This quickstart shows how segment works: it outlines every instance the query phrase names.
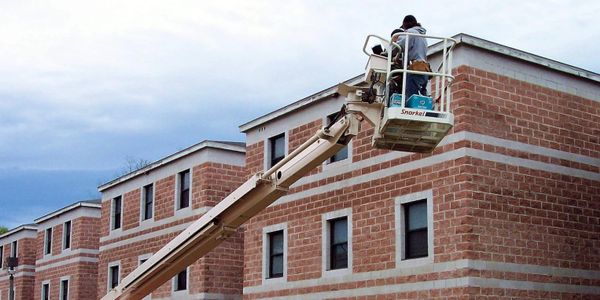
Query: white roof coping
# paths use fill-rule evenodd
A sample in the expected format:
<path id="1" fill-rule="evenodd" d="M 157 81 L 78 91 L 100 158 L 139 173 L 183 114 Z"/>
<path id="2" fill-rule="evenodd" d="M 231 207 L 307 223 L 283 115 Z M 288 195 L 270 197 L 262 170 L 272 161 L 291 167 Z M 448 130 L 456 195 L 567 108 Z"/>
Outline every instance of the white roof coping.
<path id="1" fill-rule="evenodd" d="M 463 33 L 459 33 L 451 37 L 459 42 L 456 46 L 467 45 L 487 50 L 546 67 L 550 69 L 597 82 L 600 82 L 600 74 L 543 57 L 486 40 Z M 260 125 L 268 122 L 306 106 L 323 99 L 336 94 L 337 90 L 337 85 L 336 85 L 276 110 L 239 126 L 240 131 L 244 133 Z M 442 43 L 440 42 L 429 46 L 428 56 L 433 55 L 441 51 L 443 47 Z M 363 73 L 344 82 L 351 85 L 362 83 Z"/>
<path id="2" fill-rule="evenodd" d="M 101 209 L 101 205 L 100 200 L 95 200 L 95 202 L 85 201 L 81 201 L 70 205 L 58 210 L 45 215 L 33 221 L 37 224 L 40 224 L 47 220 L 65 213 L 80 207 L 86 207 L 90 208 Z"/>
<path id="3" fill-rule="evenodd" d="M 230 142 L 212 141 L 206 140 L 158 160 L 144 167 L 119 177 L 115 179 L 103 184 L 98 187 L 99 193 L 109 188 L 126 181 L 160 167 L 191 154 L 204 149 L 210 148 L 241 153 L 245 153 L 246 149 L 242 142 Z"/>
<path id="4" fill-rule="evenodd" d="M 34 224 L 24 224 L 26 225 L 21 225 L 12 229 L 5 233 L 1 235 L 0 234 L 0 239 L 2 239 L 9 236 L 24 230 L 30 230 L 38 232 L 37 231 L 37 226 Z"/>

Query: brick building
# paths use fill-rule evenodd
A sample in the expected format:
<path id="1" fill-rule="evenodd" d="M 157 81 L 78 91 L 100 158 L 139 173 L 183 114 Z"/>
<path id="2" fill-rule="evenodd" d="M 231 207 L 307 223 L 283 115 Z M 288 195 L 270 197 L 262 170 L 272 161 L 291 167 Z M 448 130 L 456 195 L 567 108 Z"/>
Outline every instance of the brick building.
<path id="1" fill-rule="evenodd" d="M 104 295 L 110 287 L 117 285 L 120 280 L 216 204 L 241 184 L 246 176 L 244 167 L 245 155 L 244 143 L 204 141 L 155 162 L 141 169 L 118 178 L 99 187 L 102 194 L 102 217 L 100 233 L 100 261 L 98 271 L 98 289 L 100 297 Z M 206 257 L 202 258 L 159 288 L 151 295 L 152 299 L 168 298 L 175 299 L 241 299 L 242 287 L 243 257 L 243 236 L 240 230 Z"/>
<path id="2" fill-rule="evenodd" d="M 286 299 L 290 298 L 323 299 L 529 299 L 572 298 L 599 299 L 600 293 L 600 75 L 591 72 L 460 33 L 454 55 L 453 108 L 456 126 L 432 154 L 389 152 L 371 148 L 370 141 L 373 129 L 364 123 L 359 135 L 342 151 L 292 187 L 291 192 L 244 225 L 244 298 Z M 310 137 L 339 110 L 344 101 L 333 86 L 240 126 L 246 137 L 247 150 L 246 163 L 249 173 L 265 170 Z M 429 60 L 439 59 L 439 51 L 432 45 Z M 347 81 L 351 84 L 360 84 L 361 77 Z"/>
<path id="3" fill-rule="evenodd" d="M 9 272 L 5 262 L 8 257 L 14 257 L 18 258 L 18 267 L 14 268 L 14 283 L 15 299 L 33 299 L 33 290 L 35 279 L 35 269 L 36 255 L 35 248 L 37 233 L 37 229 L 35 224 L 22 225 L 11 230 L 0 236 L 0 266 L 0 299 L 9 299 Z"/>
<path id="4" fill-rule="evenodd" d="M 37 238 L 34 250 L 36 254 L 35 271 L 34 299 L 57 299 L 61 300 L 76 299 L 95 299 L 97 295 L 96 291 L 100 220 L 101 208 L 99 199 L 78 202 L 43 216 L 35 220 L 37 227 Z"/>

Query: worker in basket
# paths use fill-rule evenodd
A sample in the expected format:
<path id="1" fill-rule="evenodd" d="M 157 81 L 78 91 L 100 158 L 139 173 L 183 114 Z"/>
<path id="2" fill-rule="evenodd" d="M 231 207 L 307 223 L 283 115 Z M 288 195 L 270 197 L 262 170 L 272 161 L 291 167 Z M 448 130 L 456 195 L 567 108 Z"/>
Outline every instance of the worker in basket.
<path id="1" fill-rule="evenodd" d="M 427 72 L 431 72 L 430 64 L 426 62 L 427 54 L 427 47 L 428 47 L 426 38 L 417 36 L 399 36 L 395 42 L 402 47 L 408 46 L 408 69 L 411 70 Z M 407 74 L 405 102 L 414 94 L 427 96 L 427 83 L 429 79 L 429 75 L 413 74 Z M 426 31 L 416 19 L 413 15 L 408 15 L 404 17 L 401 29 L 408 33 L 425 35 Z M 408 43 L 406 45 L 406 39 L 408 39 Z"/>

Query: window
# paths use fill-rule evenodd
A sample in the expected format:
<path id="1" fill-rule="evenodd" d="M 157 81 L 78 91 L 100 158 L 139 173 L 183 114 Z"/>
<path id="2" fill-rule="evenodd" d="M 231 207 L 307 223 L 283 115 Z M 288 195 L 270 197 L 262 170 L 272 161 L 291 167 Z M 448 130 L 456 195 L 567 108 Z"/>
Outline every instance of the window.
<path id="1" fill-rule="evenodd" d="M 433 192 L 430 190 L 429 190 L 402 196 L 397 198 L 395 207 L 396 213 L 396 263 L 397 267 L 413 267 L 421 265 L 433 263 L 433 233 Z"/>
<path id="2" fill-rule="evenodd" d="M 269 139 L 269 143 L 270 147 L 269 154 L 270 161 L 269 168 L 273 166 L 283 159 L 285 156 L 285 134 L 283 133 L 281 134 L 276 136 Z"/>
<path id="3" fill-rule="evenodd" d="M 187 268 L 186 268 L 175 276 L 174 281 L 174 291 L 182 291 L 187 290 Z"/>
<path id="4" fill-rule="evenodd" d="M 287 230 L 287 223 L 281 223 L 267 226 L 262 228 L 262 280 L 263 284 L 283 283 L 287 281 Z"/>
<path id="5" fill-rule="evenodd" d="M 42 284 L 41 299 L 44 300 L 49 300 L 50 292 L 50 284 L 48 283 L 44 283 Z"/>
<path id="6" fill-rule="evenodd" d="M 332 163 L 347 159 L 348 157 L 348 145 L 345 146 L 345 147 L 341 149 L 329 159 L 328 163 Z M 334 113 L 336 114 L 329 115 L 327 118 L 327 124 L 329 125 L 336 121 L 337 115 L 338 117 L 338 113 Z"/>
<path id="7" fill-rule="evenodd" d="M 336 276 L 352 273 L 352 213 L 351 208 L 344 209 L 328 213 L 323 215 L 323 246 L 322 250 L 323 256 L 323 275 L 327 276 L 332 275 Z"/>
<path id="8" fill-rule="evenodd" d="M 18 255 L 18 240 L 17 242 L 16 240 L 12 242 L 11 247 L 11 255 L 9 256 L 13 257 L 17 257 Z"/>
<path id="9" fill-rule="evenodd" d="M 63 224 L 63 249 L 70 249 L 71 245 L 71 221 L 68 221 Z"/>
<path id="10" fill-rule="evenodd" d="M 67 279 L 62 279 L 60 283 L 60 296 L 59 294 L 60 300 L 68 300 L 69 298 L 69 280 Z"/>
<path id="11" fill-rule="evenodd" d="M 269 242 L 269 265 L 268 278 L 274 278 L 283 277 L 284 251 L 284 234 L 283 229 L 279 231 L 268 233 Z"/>
<path id="12" fill-rule="evenodd" d="M 113 265 L 109 265 L 108 276 L 108 288 L 109 290 L 115 288 L 119 283 L 119 278 L 120 274 L 119 273 L 120 271 L 119 264 L 111 264 Z"/>
<path id="13" fill-rule="evenodd" d="M 112 223 L 111 229 L 114 230 L 121 228 L 122 218 L 122 196 L 118 196 L 112 199 L 112 219 L 111 221 Z"/>
<path id="14" fill-rule="evenodd" d="M 0 246 L 0 271 L 3 267 L 3 263 L 4 259 L 3 253 L 4 247 L 2 246 Z M 1 295 L 1 291 L 0 293 Z"/>
<path id="15" fill-rule="evenodd" d="M 420 200 L 408 204 L 404 204 L 405 222 L 405 259 L 424 257 L 428 255 L 427 221 L 427 205 L 426 200 Z"/>
<path id="16" fill-rule="evenodd" d="M 330 237 L 330 270 L 346 268 L 348 267 L 348 237 L 347 218 L 343 217 L 329 221 Z"/>
<path id="17" fill-rule="evenodd" d="M 142 220 L 147 220 L 152 218 L 153 216 L 153 210 L 154 188 L 154 184 L 150 184 L 143 187 L 142 196 Z"/>
<path id="18" fill-rule="evenodd" d="M 183 171 L 178 174 L 178 198 L 177 209 L 181 209 L 189 207 L 190 203 L 190 169 Z"/>
<path id="19" fill-rule="evenodd" d="M 46 255 L 47 255 L 51 254 L 52 246 L 52 228 L 47 228 L 45 231 L 44 253 Z"/>

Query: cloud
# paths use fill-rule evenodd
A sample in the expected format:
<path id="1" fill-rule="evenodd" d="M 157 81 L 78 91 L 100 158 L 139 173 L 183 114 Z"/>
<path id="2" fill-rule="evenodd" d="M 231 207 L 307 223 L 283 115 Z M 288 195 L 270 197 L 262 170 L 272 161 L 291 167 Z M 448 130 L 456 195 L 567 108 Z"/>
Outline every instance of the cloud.
<path id="1" fill-rule="evenodd" d="M 155 159 L 176 149 L 206 138 L 243 140 L 243 136 L 237 132 L 237 125 L 360 73 L 365 63 L 361 50 L 363 39 L 369 33 L 388 34 L 391 29 L 399 25 L 404 14 L 413 12 L 432 34 L 450 36 L 461 31 L 596 71 L 599 63 L 592 59 L 598 48 L 598 4 L 573 1 L 504 1 L 495 3 L 467 1 L 429 1 L 425 3 L 318 1 L 179 1 L 175 3 L 160 1 L 55 1 L 49 2 L 19 1 L 0 4 L 0 85 L 0 167 L 55 168 L 95 168 L 119 163 L 125 156 L 138 154 L 147 159 Z M 152 144 L 156 140 L 166 140 L 170 143 Z"/>

